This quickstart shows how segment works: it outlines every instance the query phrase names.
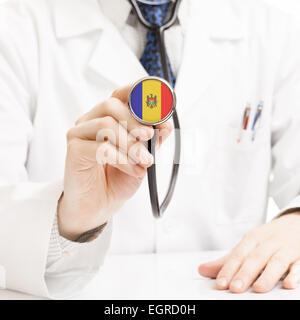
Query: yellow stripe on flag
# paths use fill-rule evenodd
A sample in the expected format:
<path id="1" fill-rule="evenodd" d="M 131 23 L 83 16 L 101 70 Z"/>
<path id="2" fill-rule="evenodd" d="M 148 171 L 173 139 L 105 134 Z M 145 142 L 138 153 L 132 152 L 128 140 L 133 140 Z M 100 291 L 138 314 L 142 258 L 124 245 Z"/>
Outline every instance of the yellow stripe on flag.
<path id="1" fill-rule="evenodd" d="M 154 80 L 147 80 L 143 82 L 143 120 L 147 122 L 157 122 L 161 120 L 161 85 L 160 81 Z M 151 108 L 147 105 L 147 97 L 151 97 L 151 94 L 153 98 L 154 97 L 156 96 L 157 105 L 155 107 Z"/>

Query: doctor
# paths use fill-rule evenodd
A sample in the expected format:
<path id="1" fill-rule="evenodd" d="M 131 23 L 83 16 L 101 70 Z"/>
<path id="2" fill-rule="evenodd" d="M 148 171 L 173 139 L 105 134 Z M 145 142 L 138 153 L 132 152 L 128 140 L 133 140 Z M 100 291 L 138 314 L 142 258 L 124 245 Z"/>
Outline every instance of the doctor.
<path id="1" fill-rule="evenodd" d="M 153 136 L 153 129 L 139 124 L 130 116 L 126 103 L 130 84 L 149 73 L 159 73 L 159 64 L 152 57 L 157 53 L 150 35 L 140 25 L 126 0 L 11 0 L 0 6 L 0 264 L 6 272 L 5 287 L 41 296 L 65 297 L 78 291 L 96 274 L 107 253 L 128 253 L 175 252 L 234 248 L 225 258 L 199 266 L 199 271 L 204 276 L 216 278 L 217 288 L 241 293 L 252 285 L 256 292 L 265 292 L 272 289 L 283 275 L 288 274 L 282 285 L 288 289 L 296 287 L 300 279 L 300 150 L 300 110 L 300 35 L 289 17 L 257 0 L 183 0 L 176 25 L 167 31 L 166 40 L 171 69 L 174 76 L 183 138 L 183 154 L 180 174 L 174 198 L 163 220 L 155 221 L 151 214 L 145 172 L 153 160 L 143 144 Z M 169 177 L 168 160 L 172 151 L 172 124 L 164 124 L 159 127 L 163 141 L 158 161 L 161 171 L 159 178 L 162 195 Z M 270 223 L 264 225 L 269 194 L 273 196 L 281 210 L 281 216 Z M 265 103 L 253 140 L 251 129 L 260 100 Z M 251 107 L 248 130 L 241 131 L 241 121 L 247 101 Z M 162 17 L 168 12 L 156 10 L 152 16 L 146 4 L 141 4 L 149 18 Z M 105 130 L 114 131 L 118 138 L 114 141 L 104 134 Z M 101 146 L 105 147 L 104 155 L 97 152 Z M 136 149 L 132 156 L 128 147 Z M 114 161 L 117 154 L 122 161 Z"/>

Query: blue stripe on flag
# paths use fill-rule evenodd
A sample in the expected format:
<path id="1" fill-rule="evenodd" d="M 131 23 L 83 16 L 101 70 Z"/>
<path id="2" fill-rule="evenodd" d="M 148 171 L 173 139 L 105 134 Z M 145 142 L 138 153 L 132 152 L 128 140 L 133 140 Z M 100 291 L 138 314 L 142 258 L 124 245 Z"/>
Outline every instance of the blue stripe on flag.
<path id="1" fill-rule="evenodd" d="M 131 96 L 131 106 L 133 110 L 137 117 L 138 117 L 141 119 L 143 119 L 143 100 L 142 102 L 143 96 L 143 85 L 144 84 L 140 83 L 134 89 Z"/>

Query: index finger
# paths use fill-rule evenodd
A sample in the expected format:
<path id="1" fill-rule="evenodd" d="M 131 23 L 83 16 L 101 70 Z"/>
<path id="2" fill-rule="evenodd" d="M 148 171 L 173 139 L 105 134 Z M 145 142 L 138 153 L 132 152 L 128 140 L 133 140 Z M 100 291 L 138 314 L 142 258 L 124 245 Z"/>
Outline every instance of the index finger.
<path id="1" fill-rule="evenodd" d="M 245 237 L 230 253 L 227 260 L 220 271 L 217 277 L 216 283 L 217 289 L 224 290 L 228 289 L 233 277 L 237 273 L 245 259 L 248 255 L 256 246 L 256 242 Z"/>

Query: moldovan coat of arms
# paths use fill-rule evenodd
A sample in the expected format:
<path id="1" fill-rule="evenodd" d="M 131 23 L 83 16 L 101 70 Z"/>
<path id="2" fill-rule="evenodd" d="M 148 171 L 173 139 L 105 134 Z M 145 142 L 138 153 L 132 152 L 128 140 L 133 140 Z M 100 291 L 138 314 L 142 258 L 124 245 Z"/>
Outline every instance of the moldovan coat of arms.
<path id="1" fill-rule="evenodd" d="M 157 107 L 157 96 L 153 96 L 153 94 L 152 94 L 149 96 L 148 94 L 146 102 L 148 108 L 149 106 L 151 109 L 155 107 Z"/>

